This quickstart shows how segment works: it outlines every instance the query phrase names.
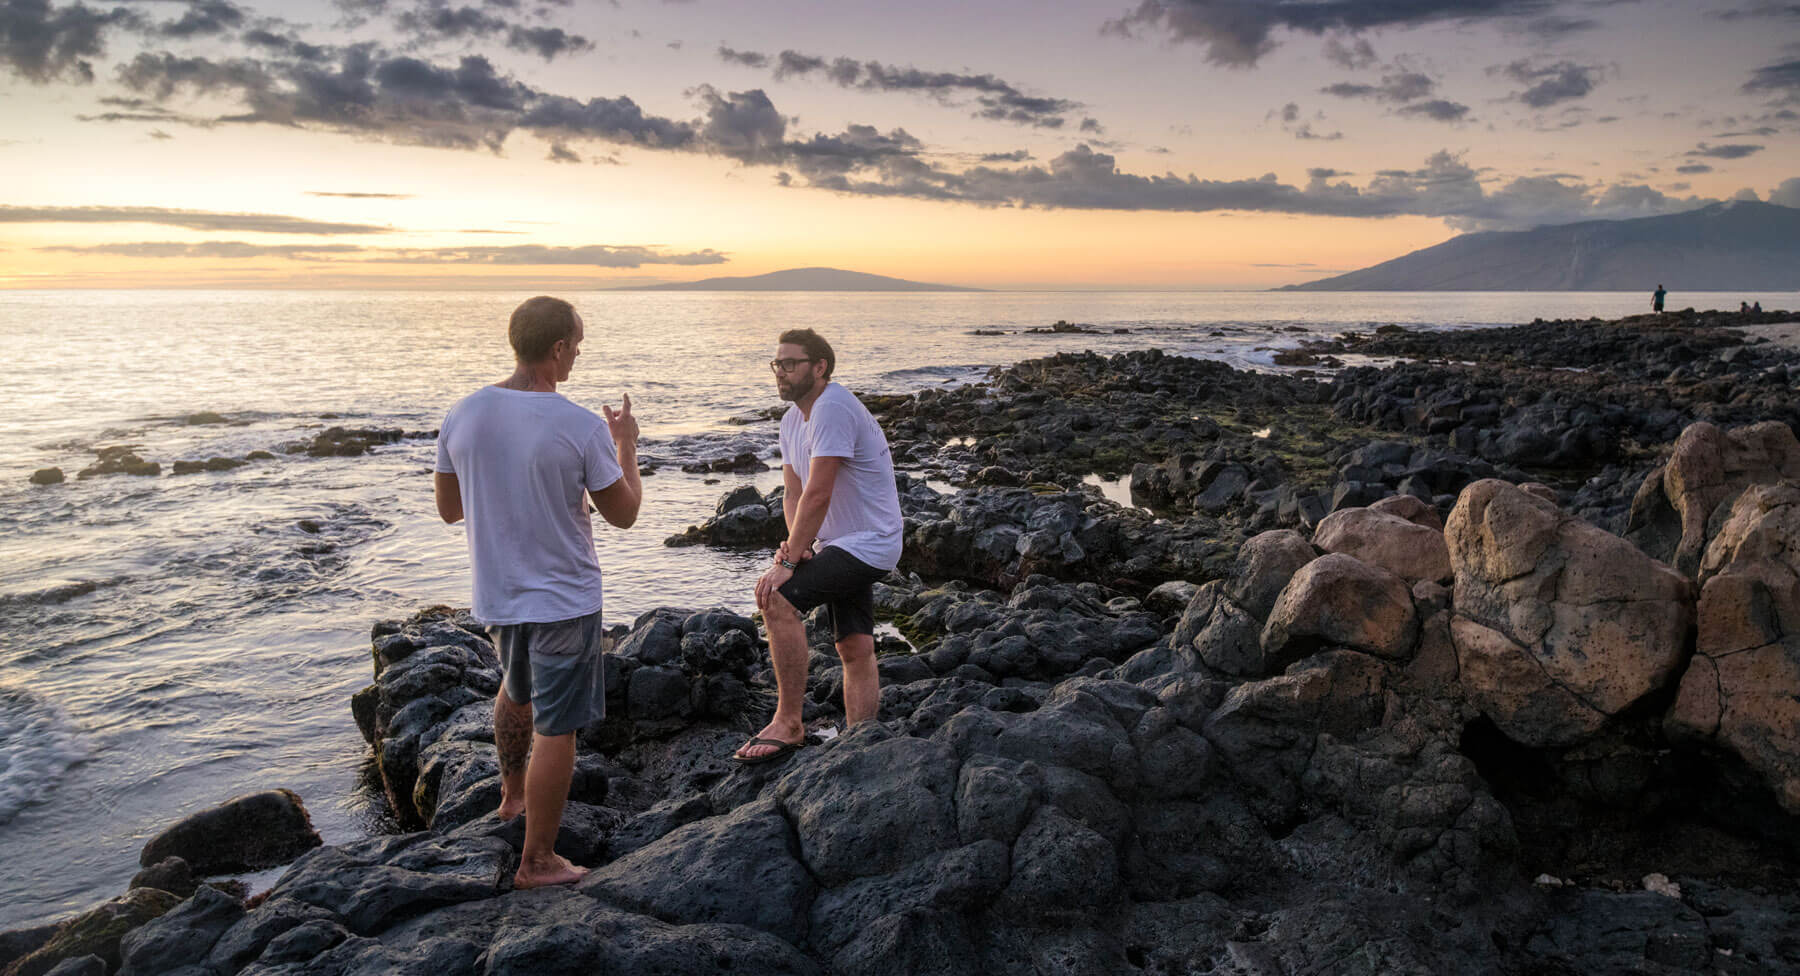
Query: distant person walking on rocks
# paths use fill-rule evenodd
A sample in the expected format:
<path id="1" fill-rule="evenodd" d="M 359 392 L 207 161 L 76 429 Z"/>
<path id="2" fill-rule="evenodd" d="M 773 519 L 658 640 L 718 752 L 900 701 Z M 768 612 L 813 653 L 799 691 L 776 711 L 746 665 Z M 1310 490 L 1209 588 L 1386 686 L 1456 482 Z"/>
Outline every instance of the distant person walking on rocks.
<path id="1" fill-rule="evenodd" d="M 604 717 L 605 694 L 602 666 L 602 576 L 594 551 L 589 498 L 607 522 L 624 529 L 635 523 L 643 496 L 636 454 L 638 427 L 627 395 L 618 410 L 603 406 L 604 419 L 556 392 L 580 354 L 584 322 L 567 301 L 541 296 L 523 302 L 512 314 L 508 334 L 517 364 L 512 376 L 463 398 L 451 408 L 441 426 L 434 480 L 436 506 L 446 524 L 465 520 L 473 578 L 473 614 L 485 625 L 499 654 L 504 682 L 495 700 L 494 725 L 503 791 L 497 817 L 504 822 L 525 813 L 525 836 L 515 889 L 577 881 L 585 872 L 553 851 L 574 768 L 576 731 Z"/>
<path id="2" fill-rule="evenodd" d="M 877 717 L 879 686 L 874 650 L 872 585 L 897 567 L 902 548 L 902 520 L 889 445 L 877 421 L 853 394 L 831 380 L 836 356 L 828 342 L 808 328 L 781 333 L 772 365 L 780 398 L 793 404 L 782 419 L 779 440 L 783 459 L 784 513 L 789 533 L 772 566 L 758 581 L 755 594 L 767 628 L 779 695 L 774 719 L 733 755 L 740 763 L 763 763 L 787 756 L 805 743 L 802 709 L 810 653 L 802 614 L 826 605 L 842 667 L 846 726 Z"/>
<path id="3" fill-rule="evenodd" d="M 1663 312 L 1665 299 L 1667 293 L 1662 284 L 1659 283 L 1653 295 L 1653 311 L 1657 313 Z"/>

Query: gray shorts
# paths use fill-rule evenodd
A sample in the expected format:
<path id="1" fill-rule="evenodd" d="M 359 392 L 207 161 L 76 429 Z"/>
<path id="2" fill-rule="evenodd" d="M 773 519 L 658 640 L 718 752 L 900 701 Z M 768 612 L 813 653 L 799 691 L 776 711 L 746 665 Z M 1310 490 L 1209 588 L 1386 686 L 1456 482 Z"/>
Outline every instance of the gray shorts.
<path id="1" fill-rule="evenodd" d="M 539 735 L 554 736 L 570 733 L 605 718 L 604 670 L 601 658 L 604 632 L 599 611 L 590 615 L 554 623 L 529 623 L 490 626 L 487 630 L 500 658 L 504 693 L 515 704 L 531 703 L 534 728 Z"/>

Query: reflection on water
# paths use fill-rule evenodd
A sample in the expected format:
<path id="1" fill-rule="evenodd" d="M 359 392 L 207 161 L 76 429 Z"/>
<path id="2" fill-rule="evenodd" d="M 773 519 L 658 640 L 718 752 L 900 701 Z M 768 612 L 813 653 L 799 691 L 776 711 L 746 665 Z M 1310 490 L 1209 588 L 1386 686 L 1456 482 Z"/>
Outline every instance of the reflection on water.
<path id="1" fill-rule="evenodd" d="M 1138 508 L 1145 511 L 1150 511 L 1147 507 L 1138 505 L 1133 501 L 1130 490 L 1131 476 L 1128 474 L 1115 479 L 1105 479 L 1096 474 L 1089 474 L 1083 478 L 1083 483 L 1098 487 L 1105 498 L 1125 508 Z"/>

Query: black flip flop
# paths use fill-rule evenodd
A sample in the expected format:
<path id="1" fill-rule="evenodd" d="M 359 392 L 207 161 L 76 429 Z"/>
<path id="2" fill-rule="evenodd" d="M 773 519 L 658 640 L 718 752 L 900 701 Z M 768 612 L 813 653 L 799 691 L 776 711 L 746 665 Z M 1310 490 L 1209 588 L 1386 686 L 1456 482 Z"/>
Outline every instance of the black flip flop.
<path id="1" fill-rule="evenodd" d="M 739 751 L 748 747 L 760 745 L 776 746 L 777 750 L 760 756 L 746 757 L 735 753 L 731 756 L 732 760 L 744 765 L 762 764 L 784 758 L 803 747 L 805 742 L 790 742 L 760 737 L 754 737 L 739 747 Z"/>

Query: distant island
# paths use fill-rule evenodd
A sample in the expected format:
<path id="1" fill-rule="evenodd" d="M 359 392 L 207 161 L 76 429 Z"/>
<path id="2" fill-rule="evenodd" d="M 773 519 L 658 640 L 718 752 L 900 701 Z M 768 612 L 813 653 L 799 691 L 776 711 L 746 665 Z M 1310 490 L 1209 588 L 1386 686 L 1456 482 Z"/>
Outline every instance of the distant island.
<path id="1" fill-rule="evenodd" d="M 1800 291 L 1800 209 L 1750 201 L 1730 201 L 1679 214 L 1623 220 L 1607 220 L 1541 227 L 1526 231 L 1472 233 L 1348 274 L 1276 289 L 1284 291 L 1649 291 L 1661 283 L 1673 291 L 1740 291 L 1747 300 L 1759 291 Z"/>
<path id="2" fill-rule="evenodd" d="M 647 286 L 630 286 L 611 290 L 660 291 L 808 291 L 977 292 L 983 289 L 919 282 L 879 275 L 824 267 L 812 267 L 778 271 L 760 275 L 741 277 L 714 277 L 691 282 L 681 282 Z"/>

